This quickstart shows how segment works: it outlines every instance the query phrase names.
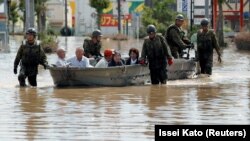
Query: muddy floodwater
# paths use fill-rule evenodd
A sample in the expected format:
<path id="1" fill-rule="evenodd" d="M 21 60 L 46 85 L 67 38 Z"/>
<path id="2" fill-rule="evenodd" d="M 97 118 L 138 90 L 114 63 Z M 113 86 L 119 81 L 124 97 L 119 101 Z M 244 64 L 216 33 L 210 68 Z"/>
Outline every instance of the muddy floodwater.
<path id="1" fill-rule="evenodd" d="M 148 85 L 142 86 L 116 87 L 79 87 L 57 88 L 54 85 L 52 79 L 48 70 L 43 70 L 42 66 L 39 67 L 38 83 L 38 88 L 20 88 L 18 85 L 17 75 L 13 75 L 13 64 L 16 53 L 21 42 L 19 37 L 11 38 L 9 53 L 0 53 L 0 136 L 1 140 L 54 140 L 92 140 L 96 141 L 101 140 L 109 141 L 113 140 L 130 141 L 150 141 L 154 140 L 154 125 L 159 124 L 250 124 L 250 52 L 242 51 L 238 51 L 233 44 L 223 50 L 223 64 L 217 63 L 217 55 L 215 52 L 213 72 L 213 76 L 185 80 L 169 81 L 167 85 L 155 86 Z M 104 48 L 116 48 L 127 54 L 130 47 L 136 47 L 141 50 L 142 41 L 132 40 L 119 43 L 111 40 L 105 39 L 103 43 Z M 76 47 L 82 46 L 84 38 L 71 37 L 67 39 L 59 36 L 59 45 L 67 50 L 66 56 L 71 57 L 74 53 Z M 47 54 L 50 65 L 56 61 L 56 54 Z"/>

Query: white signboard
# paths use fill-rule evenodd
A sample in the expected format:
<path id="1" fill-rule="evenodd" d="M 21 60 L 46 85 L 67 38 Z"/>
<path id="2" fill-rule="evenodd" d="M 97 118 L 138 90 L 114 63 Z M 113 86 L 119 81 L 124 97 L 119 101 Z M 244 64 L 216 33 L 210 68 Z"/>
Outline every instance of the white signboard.
<path id="1" fill-rule="evenodd" d="M 4 13 L 4 3 L 3 3 L 1 4 L 0 5 L 0 13 Z"/>

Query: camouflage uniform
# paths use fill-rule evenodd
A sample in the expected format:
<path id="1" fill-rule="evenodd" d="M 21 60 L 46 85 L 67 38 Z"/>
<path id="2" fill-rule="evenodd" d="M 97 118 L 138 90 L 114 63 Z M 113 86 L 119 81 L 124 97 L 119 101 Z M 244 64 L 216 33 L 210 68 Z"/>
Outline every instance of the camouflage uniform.
<path id="1" fill-rule="evenodd" d="M 26 85 L 25 82 L 26 77 L 28 77 L 28 80 L 31 86 L 37 86 L 36 77 L 38 73 L 38 65 L 40 64 L 44 66 L 46 68 L 47 65 L 48 67 L 48 63 L 46 59 L 46 56 L 38 41 L 34 41 L 36 42 L 32 44 L 27 43 L 27 41 L 24 41 L 22 45 L 20 47 L 17 53 L 14 63 L 14 67 L 16 70 L 19 64 L 19 62 L 21 67 L 19 72 L 18 79 L 21 87 Z"/>
<path id="2" fill-rule="evenodd" d="M 219 51 L 220 49 L 219 45 L 217 41 L 216 36 L 213 30 L 212 31 L 211 29 L 206 32 L 202 32 L 200 29 L 197 33 L 197 43 L 198 57 L 200 64 L 201 69 L 201 73 L 210 74 L 210 75 L 212 74 L 213 58 L 213 50 L 214 48 Z"/>
<path id="3" fill-rule="evenodd" d="M 192 44 L 191 43 L 188 39 L 189 38 L 185 37 L 185 33 L 181 28 L 180 29 L 177 25 L 173 24 L 169 26 L 166 32 L 165 37 L 169 46 L 170 46 L 171 52 L 174 58 L 181 58 L 183 54 L 183 50 L 186 49 L 188 44 Z"/>
<path id="4" fill-rule="evenodd" d="M 102 57 L 104 56 L 100 53 L 101 47 L 102 47 L 101 42 L 100 42 L 96 44 L 93 43 L 92 39 L 88 38 L 89 39 L 85 39 L 84 42 L 83 46 L 85 54 L 86 57 L 89 58 L 92 56 L 95 58 Z"/>
<path id="5" fill-rule="evenodd" d="M 147 59 L 149 63 L 149 66 L 151 78 L 151 83 L 154 84 L 159 84 L 160 81 L 163 84 L 165 84 L 167 79 L 167 72 L 166 67 L 167 63 L 166 59 L 168 58 L 172 58 L 172 56 L 169 48 L 163 36 L 159 35 L 156 35 L 154 39 L 145 38 L 144 42 L 141 55 L 142 59 Z"/>

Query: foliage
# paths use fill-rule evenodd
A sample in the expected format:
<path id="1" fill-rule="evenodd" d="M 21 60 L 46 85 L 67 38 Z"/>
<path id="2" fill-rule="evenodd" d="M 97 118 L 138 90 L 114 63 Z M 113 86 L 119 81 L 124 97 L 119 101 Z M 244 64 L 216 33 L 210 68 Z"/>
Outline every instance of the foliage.
<path id="1" fill-rule="evenodd" d="M 100 28 L 101 16 L 102 10 L 108 7 L 111 2 L 110 0 L 89 0 L 89 5 L 94 8 L 96 9 L 97 15 L 97 23 L 99 30 Z"/>
<path id="2" fill-rule="evenodd" d="M 25 27 L 25 12 L 24 14 L 25 10 L 25 1 L 24 0 L 20 0 L 19 3 L 18 8 L 22 13 L 22 15 L 20 15 L 20 19 L 23 23 L 23 27 Z M 23 31 L 25 30 L 24 28 Z"/>
<path id="3" fill-rule="evenodd" d="M 53 28 L 49 27 L 47 29 L 47 33 L 48 35 L 57 36 L 59 35 L 59 32 L 56 32 Z"/>
<path id="4" fill-rule="evenodd" d="M 34 2 L 35 6 L 35 10 L 37 18 L 38 32 L 44 31 L 45 29 L 45 25 L 41 24 L 44 23 L 46 23 L 42 21 L 42 19 L 46 20 L 45 19 L 41 17 L 45 16 L 46 9 L 46 5 L 44 4 L 49 0 L 34 0 L 35 4 Z M 23 17 L 22 15 L 20 19 L 24 22 L 22 23 L 25 23 L 25 0 L 20 0 L 19 5 L 19 7 L 18 5 L 20 11 L 23 12 Z"/>
<path id="5" fill-rule="evenodd" d="M 58 46 L 57 37 L 53 35 L 49 35 L 44 32 L 43 32 L 39 33 L 39 34 L 41 42 L 41 45 L 46 53 L 50 53 L 55 52 Z"/>
<path id="6" fill-rule="evenodd" d="M 188 34 L 187 37 L 190 38 L 193 34 L 197 33 L 200 28 L 200 25 L 194 25 L 192 28 L 192 32 L 189 28 L 188 30 Z"/>
<path id="7" fill-rule="evenodd" d="M 25 12 L 25 0 L 20 0 L 19 2 L 19 6 L 18 6 L 20 11 Z"/>
<path id="8" fill-rule="evenodd" d="M 229 27 L 225 26 L 224 25 L 223 30 L 225 33 L 230 32 L 232 32 L 232 29 Z"/>
<path id="9" fill-rule="evenodd" d="M 162 1 L 157 0 L 153 0 L 153 3 L 154 7 L 152 8 L 146 6 L 144 7 L 144 11 L 142 17 L 142 22 L 145 27 L 150 24 L 154 24 L 157 28 L 158 32 L 162 33 L 163 35 L 165 32 L 167 27 L 172 24 L 177 13 L 171 9 L 171 5 L 175 3 L 177 1 L 173 0 L 160 0 Z"/>
<path id="10" fill-rule="evenodd" d="M 39 32 L 41 32 L 45 30 L 45 28 L 46 24 L 45 26 L 46 21 L 43 20 L 46 20 L 45 15 L 46 11 L 46 7 L 45 3 L 49 0 L 36 0 L 34 1 L 35 3 L 35 10 L 37 18 L 38 33 Z"/>
<path id="11" fill-rule="evenodd" d="M 142 27 L 140 27 L 139 32 L 139 38 L 145 38 L 143 37 L 147 36 L 146 27 L 144 26 Z M 136 33 L 135 34 L 136 36 Z"/>
<path id="12" fill-rule="evenodd" d="M 15 29 L 15 25 L 17 22 L 19 18 L 18 9 L 18 7 L 17 2 L 13 1 L 12 1 L 10 5 L 10 15 L 9 19 L 12 23 L 12 31 L 14 35 Z"/>

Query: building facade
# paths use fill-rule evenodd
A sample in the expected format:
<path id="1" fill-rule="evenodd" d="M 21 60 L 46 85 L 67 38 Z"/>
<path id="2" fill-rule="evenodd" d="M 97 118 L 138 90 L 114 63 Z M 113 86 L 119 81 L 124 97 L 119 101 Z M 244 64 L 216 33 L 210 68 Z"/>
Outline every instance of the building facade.
<path id="1" fill-rule="evenodd" d="M 54 30 L 58 32 L 59 30 L 65 26 L 65 0 L 48 0 L 50 1 L 46 2 L 47 12 L 46 10 L 48 26 Z M 70 5 L 70 1 L 67 1 L 67 23 L 68 27 L 72 28 L 72 19 L 73 15 L 72 14 L 72 10 Z"/>
<path id="2" fill-rule="evenodd" d="M 76 25 L 76 35 L 89 35 L 93 30 L 97 28 L 96 21 L 96 13 L 95 9 L 90 7 L 89 5 L 89 1 L 87 0 L 75 0 L 76 4 L 76 11 L 75 15 Z M 138 18 L 135 16 L 140 16 L 140 12 L 142 11 L 144 4 L 144 0 L 121 0 L 121 25 L 122 33 L 132 35 L 134 31 L 134 26 L 136 26 L 136 21 L 134 21 Z M 117 5 L 117 0 L 111 0 L 111 3 L 108 8 L 104 9 L 101 21 L 101 29 L 103 33 L 104 34 L 109 35 L 113 35 L 118 33 L 118 23 L 117 16 L 118 18 Z"/>
<path id="3" fill-rule="evenodd" d="M 8 25 L 7 19 L 8 21 L 7 10 L 7 0 L 5 0 L 1 3 L 0 4 L 0 51 L 8 52 L 9 50 L 9 45 L 8 47 L 9 41 Z"/>

